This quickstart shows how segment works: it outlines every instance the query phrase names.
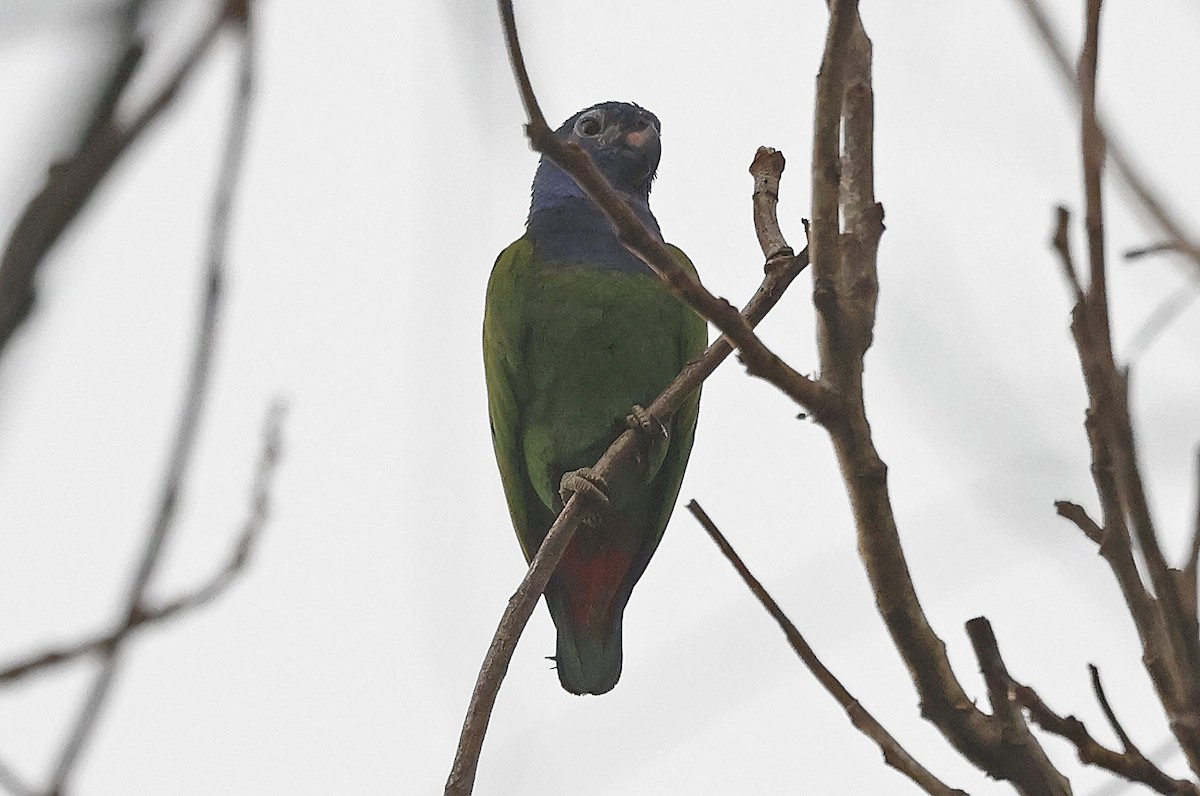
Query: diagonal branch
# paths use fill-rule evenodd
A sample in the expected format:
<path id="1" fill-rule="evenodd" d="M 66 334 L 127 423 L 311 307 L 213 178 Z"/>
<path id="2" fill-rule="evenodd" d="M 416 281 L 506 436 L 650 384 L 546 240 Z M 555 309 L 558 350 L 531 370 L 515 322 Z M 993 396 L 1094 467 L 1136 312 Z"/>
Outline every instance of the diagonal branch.
<path id="1" fill-rule="evenodd" d="M 698 503 L 693 500 L 686 506 L 738 573 L 751 591 L 782 629 L 790 645 L 815 678 L 845 711 L 853 726 L 877 744 L 882 752 L 885 762 L 906 776 L 926 792 L 940 796 L 967 796 L 966 792 L 946 785 L 914 758 L 901 745 L 847 689 L 821 661 L 796 627 L 740 558 L 715 524 Z"/>
<path id="2" fill-rule="evenodd" d="M 250 507 L 237 542 L 225 564 L 200 586 L 160 605 L 140 609 L 117 627 L 105 633 L 97 634 L 72 644 L 25 658 L 0 669 L 0 685 L 11 683 L 33 673 L 46 670 L 91 654 L 102 654 L 118 647 L 136 631 L 167 621 L 209 604 L 222 595 L 244 570 L 268 517 L 271 488 L 280 457 L 284 405 L 277 399 L 270 408 L 264 426 L 262 449 L 252 485 Z"/>
<path id="3" fill-rule="evenodd" d="M 1094 693 L 1111 728 L 1118 737 L 1125 752 L 1141 757 L 1142 753 L 1134 743 L 1117 718 L 1108 700 L 1103 687 L 1098 668 L 1093 664 L 1088 664 L 1090 679 Z"/>
<path id="4" fill-rule="evenodd" d="M 19 775 L 8 766 L 4 762 L 0 761 L 0 787 L 11 796 L 34 796 L 34 789 L 24 782 Z"/>
<path id="5" fill-rule="evenodd" d="M 1061 500 L 1055 502 L 1056 513 L 1075 524 L 1084 534 L 1089 539 L 1098 545 L 1102 545 L 1104 538 L 1104 532 L 1087 513 L 1083 507 L 1070 501 Z"/>
<path id="6" fill-rule="evenodd" d="M 1199 294 L 1194 284 L 1188 283 L 1180 286 L 1156 307 L 1132 336 L 1126 348 L 1126 361 L 1134 366 L 1156 341 L 1196 299 Z"/>
<path id="7" fill-rule="evenodd" d="M 562 554 L 574 533 L 583 510 L 579 496 L 573 494 L 551 527 L 534 557 L 524 578 L 509 601 L 482 664 L 468 707 L 451 771 L 445 789 L 446 796 L 466 796 L 472 792 L 480 755 L 496 697 L 521 634 Z M 647 408 L 648 413 L 666 421 L 734 349 L 725 335 L 710 345 L 700 358 L 688 364 L 663 392 Z M 782 257 L 767 261 L 765 279 L 741 313 L 750 328 L 757 325 L 782 297 L 783 293 L 808 263 L 806 250 L 794 257 Z M 612 483 L 612 475 L 638 452 L 637 435 L 628 429 L 618 437 L 592 469 L 602 480 Z M 783 158 L 756 158 L 751 170 L 756 176 L 756 186 L 769 183 L 769 175 L 759 176 L 756 169 L 773 171 L 775 186 L 784 164 Z M 763 223 L 771 225 L 772 219 L 764 216 Z"/>
<path id="8" fill-rule="evenodd" d="M 0 259 L 0 356 L 15 332 L 30 314 L 35 301 L 34 279 L 45 257 L 86 204 L 120 157 L 172 103 L 182 87 L 195 72 L 204 55 L 213 47 L 226 18 L 221 13 L 203 30 L 169 78 L 132 121 L 122 126 L 111 119 L 111 111 L 140 57 L 140 40 L 132 41 L 99 103 L 79 151 L 51 168 L 44 187 L 29 203 L 16 223 Z"/>
<path id="9" fill-rule="evenodd" d="M 529 121 L 526 131 L 533 148 L 549 158 L 574 179 L 609 219 L 619 240 L 658 274 L 670 290 L 718 328 L 734 343 L 749 373 L 768 381 L 809 411 L 818 422 L 834 422 L 826 391 L 814 381 L 795 370 L 764 345 L 746 321 L 728 301 L 716 297 L 675 262 L 665 244 L 652 235 L 594 165 L 586 152 L 577 145 L 561 141 L 547 125 L 531 85 L 519 44 L 511 0 L 498 0 L 510 58 Z"/>
<path id="10" fill-rule="evenodd" d="M 206 36 L 215 36 L 216 31 L 227 26 L 240 38 L 241 54 L 230 125 L 213 204 L 201 311 L 185 398 L 158 504 L 141 558 L 129 588 L 122 624 L 135 624 L 144 611 L 145 592 L 159 562 L 165 541 L 175 523 L 177 501 L 190 463 L 207 393 L 221 307 L 232 197 L 238 179 L 246 137 L 252 93 L 254 53 L 252 31 L 245 1 L 229 0 L 214 23 L 206 30 Z M 50 794 L 60 794 L 95 726 L 118 669 L 122 645 L 117 644 L 103 650 L 101 666 L 56 763 L 47 789 Z M 204 49 L 194 49 L 196 58 Z"/>

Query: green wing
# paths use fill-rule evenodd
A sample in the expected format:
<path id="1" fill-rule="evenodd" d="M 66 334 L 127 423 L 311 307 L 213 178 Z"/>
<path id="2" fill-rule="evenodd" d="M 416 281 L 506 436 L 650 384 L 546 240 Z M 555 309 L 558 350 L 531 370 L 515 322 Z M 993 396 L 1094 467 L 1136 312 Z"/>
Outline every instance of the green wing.
<path id="1" fill-rule="evenodd" d="M 535 543 L 525 530 L 533 527 L 545 527 L 552 519 L 540 501 L 532 494 L 522 446 L 522 397 L 528 389 L 522 378 L 521 362 L 525 340 L 524 287 L 533 267 L 533 243 L 525 237 L 508 246 L 497 258 L 487 287 L 483 331 L 483 349 L 490 424 L 494 449 L 510 514 L 527 560 L 537 551 L 529 547 Z"/>
<path id="2" fill-rule="evenodd" d="M 661 468 L 656 476 L 657 483 L 654 492 L 661 500 L 660 506 L 654 507 L 655 527 L 657 536 L 660 540 L 675 506 L 693 443 L 699 409 L 700 391 L 696 390 L 676 412 L 670 422 L 669 450 Z M 680 366 L 698 358 L 706 350 L 708 343 L 707 323 L 691 309 L 685 307 L 679 332 Z M 668 244 L 670 250 L 680 265 L 693 276 L 698 278 L 695 267 L 685 253 L 675 246 Z"/>

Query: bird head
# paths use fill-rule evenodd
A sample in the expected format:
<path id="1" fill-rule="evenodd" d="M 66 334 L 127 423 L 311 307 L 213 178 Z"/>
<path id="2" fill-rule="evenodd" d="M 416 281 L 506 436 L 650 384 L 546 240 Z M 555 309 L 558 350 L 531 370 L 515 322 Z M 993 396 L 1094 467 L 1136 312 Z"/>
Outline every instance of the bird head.
<path id="1" fill-rule="evenodd" d="M 654 114 L 632 103 L 603 102 L 578 112 L 564 122 L 554 133 L 562 140 L 575 143 L 588 152 L 598 168 L 615 188 L 643 205 L 647 203 L 651 185 L 661 156 L 660 122 Z M 533 209 L 551 205 L 563 198 L 585 196 L 572 179 L 548 158 L 543 157 L 539 165 L 533 188 Z"/>
<path id="2" fill-rule="evenodd" d="M 634 196 L 647 197 L 661 157 L 660 131 L 662 126 L 654 114 L 634 104 L 618 102 L 604 102 L 581 111 L 570 118 L 555 132 L 558 137 L 577 144 L 588 152 L 599 169 L 616 188 Z"/>

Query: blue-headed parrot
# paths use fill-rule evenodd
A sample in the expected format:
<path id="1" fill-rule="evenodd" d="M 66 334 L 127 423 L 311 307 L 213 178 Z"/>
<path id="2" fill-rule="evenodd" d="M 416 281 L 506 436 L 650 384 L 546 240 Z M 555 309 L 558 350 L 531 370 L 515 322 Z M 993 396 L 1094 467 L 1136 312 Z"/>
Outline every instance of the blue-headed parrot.
<path id="1" fill-rule="evenodd" d="M 670 293 L 653 271 L 619 242 L 608 219 L 566 173 L 544 156 L 536 170 L 526 234 L 499 254 L 487 288 L 483 335 L 484 361 L 492 437 L 510 515 L 527 562 L 534 555 L 570 492 L 600 490 L 595 509 L 573 538 L 546 589 L 544 597 L 557 630 L 556 665 L 562 688 L 574 694 L 603 694 L 614 688 L 622 671 L 622 620 L 626 603 L 660 541 L 675 504 L 693 442 L 699 403 L 698 391 L 663 425 L 642 411 L 707 344 L 707 324 L 694 310 Z M 555 133 L 582 146 L 647 227 L 661 239 L 660 229 L 647 201 L 660 158 L 660 122 L 654 114 L 632 103 L 604 102 L 574 114 Z M 647 450 L 615 483 L 597 484 L 588 470 L 630 423 L 642 428 Z M 695 268 L 680 249 L 669 247 L 680 265 L 695 276 Z"/>

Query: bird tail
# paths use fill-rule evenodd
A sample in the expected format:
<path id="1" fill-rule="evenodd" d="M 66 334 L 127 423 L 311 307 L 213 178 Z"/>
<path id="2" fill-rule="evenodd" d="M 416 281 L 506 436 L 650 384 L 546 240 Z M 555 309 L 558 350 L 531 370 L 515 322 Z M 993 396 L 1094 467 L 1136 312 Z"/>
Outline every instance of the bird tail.
<path id="1" fill-rule="evenodd" d="M 620 676 L 622 668 L 622 623 L 624 608 L 632 586 L 632 554 L 621 546 L 612 544 L 613 528 L 585 527 L 572 539 L 547 586 L 546 600 L 557 631 L 557 669 L 562 688 L 573 694 L 602 694 L 612 690 Z"/>
<path id="2" fill-rule="evenodd" d="M 560 683 L 565 690 L 573 694 L 603 694 L 611 691 L 618 681 L 622 670 L 622 638 L 620 617 L 597 629 L 578 623 L 571 617 L 565 601 L 553 598 L 549 593 L 546 598 L 557 629 L 556 665 Z"/>

